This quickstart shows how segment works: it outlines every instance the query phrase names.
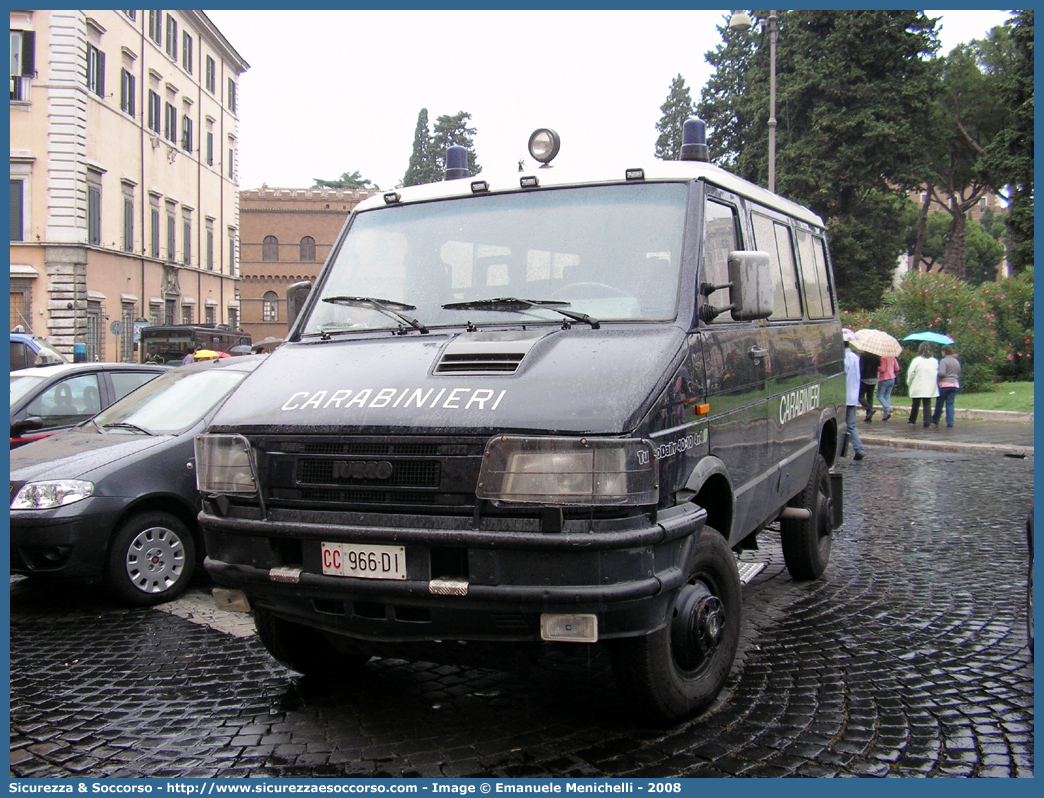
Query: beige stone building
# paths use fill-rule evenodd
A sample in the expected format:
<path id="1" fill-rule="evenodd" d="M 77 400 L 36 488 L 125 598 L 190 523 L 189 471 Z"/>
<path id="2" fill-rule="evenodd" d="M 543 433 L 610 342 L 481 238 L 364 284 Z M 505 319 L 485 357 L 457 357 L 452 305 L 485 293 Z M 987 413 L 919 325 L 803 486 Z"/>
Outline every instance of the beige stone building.
<path id="1" fill-rule="evenodd" d="M 346 219 L 357 204 L 375 192 L 364 190 L 317 188 L 303 189 L 273 188 L 264 185 L 260 188 L 240 191 L 241 247 L 241 292 L 242 326 L 256 342 L 268 337 L 284 338 L 288 331 L 286 289 L 295 282 L 315 279 L 327 257 Z"/>
<path id="2" fill-rule="evenodd" d="M 202 11 L 10 11 L 11 50 L 10 155 L 11 183 L 10 324 L 49 338 L 56 349 L 71 355 L 75 344 L 86 344 L 87 360 L 134 361 L 134 323 L 205 323 L 238 325 L 238 108 L 240 76 L 250 67 Z"/>

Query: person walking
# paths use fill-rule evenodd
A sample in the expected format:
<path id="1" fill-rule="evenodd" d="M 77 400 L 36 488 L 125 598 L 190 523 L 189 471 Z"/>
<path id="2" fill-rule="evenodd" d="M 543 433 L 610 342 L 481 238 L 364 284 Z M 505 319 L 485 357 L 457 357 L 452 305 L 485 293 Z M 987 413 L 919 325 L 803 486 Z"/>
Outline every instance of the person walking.
<path id="1" fill-rule="evenodd" d="M 182 361 L 182 365 L 189 365 L 195 362 L 195 354 L 198 348 L 193 346 L 190 350 L 184 357 Z"/>
<path id="2" fill-rule="evenodd" d="M 954 406 L 955 398 L 960 389 L 961 365 L 956 355 L 955 348 L 949 345 L 944 345 L 941 351 L 943 356 L 938 366 L 938 398 L 936 399 L 932 422 L 933 426 L 938 427 L 942 409 L 945 405 L 946 426 L 951 429 L 954 425 Z"/>
<path id="3" fill-rule="evenodd" d="M 878 383 L 878 372 L 881 360 L 881 356 L 863 351 L 859 356 L 860 364 L 860 375 L 861 381 L 859 397 L 859 403 L 866 412 L 864 422 L 871 422 L 872 418 L 876 411 L 873 404 L 875 390 Z"/>
<path id="4" fill-rule="evenodd" d="M 911 409 L 908 423 L 916 425 L 919 408 L 923 403 L 923 425 L 926 430 L 931 422 L 931 400 L 939 395 L 938 380 L 938 362 L 932 353 L 931 346 L 926 342 L 922 342 L 918 349 L 918 356 L 912 360 L 908 369 L 907 380 L 911 402 Z"/>
<path id="5" fill-rule="evenodd" d="M 856 424 L 856 415 L 861 390 L 860 363 L 860 357 L 850 348 L 853 332 L 846 328 L 842 330 L 845 348 L 844 357 L 844 366 L 846 377 L 846 416 L 845 421 L 848 435 L 852 442 L 855 453 L 852 460 L 858 461 L 864 458 L 864 450 Z"/>
<path id="6" fill-rule="evenodd" d="M 888 421 L 892 413 L 891 396 L 900 367 L 897 358 L 890 356 L 883 356 L 878 369 L 877 398 L 882 407 L 882 422 Z"/>

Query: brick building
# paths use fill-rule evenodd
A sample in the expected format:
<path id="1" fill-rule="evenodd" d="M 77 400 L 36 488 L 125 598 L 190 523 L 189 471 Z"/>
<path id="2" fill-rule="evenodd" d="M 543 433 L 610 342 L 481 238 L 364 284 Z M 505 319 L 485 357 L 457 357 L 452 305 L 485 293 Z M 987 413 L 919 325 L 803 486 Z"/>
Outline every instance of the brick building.
<path id="1" fill-rule="evenodd" d="M 56 349 L 69 355 L 82 345 L 90 361 L 134 361 L 133 330 L 136 322 L 237 324 L 238 136 L 237 104 L 240 76 L 250 67 L 202 11 L 12 10 L 10 14 L 11 51 L 10 150 L 10 324 L 48 338 Z"/>
<path id="2" fill-rule="evenodd" d="M 273 188 L 263 184 L 261 188 L 240 191 L 241 282 L 240 287 L 241 325 L 255 342 L 267 337 L 284 338 L 288 332 L 286 295 L 289 285 L 302 280 L 315 280 L 350 212 L 374 192 L 363 190 L 320 188 L 301 189 Z"/>

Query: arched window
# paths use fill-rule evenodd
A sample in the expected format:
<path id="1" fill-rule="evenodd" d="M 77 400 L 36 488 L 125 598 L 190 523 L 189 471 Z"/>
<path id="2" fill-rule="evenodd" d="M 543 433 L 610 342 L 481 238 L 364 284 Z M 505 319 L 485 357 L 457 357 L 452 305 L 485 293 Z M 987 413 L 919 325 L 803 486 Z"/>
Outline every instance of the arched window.
<path id="1" fill-rule="evenodd" d="M 300 242 L 300 261 L 314 262 L 316 258 L 315 239 L 309 236 L 304 236 Z"/>
<path id="2" fill-rule="evenodd" d="M 266 236 L 263 241 L 263 261 L 279 261 L 278 244 L 278 239 L 274 236 Z"/>
<path id="3" fill-rule="evenodd" d="M 263 321 L 268 322 L 276 322 L 279 320 L 278 307 L 278 297 L 275 292 L 269 291 L 264 294 L 263 299 Z"/>

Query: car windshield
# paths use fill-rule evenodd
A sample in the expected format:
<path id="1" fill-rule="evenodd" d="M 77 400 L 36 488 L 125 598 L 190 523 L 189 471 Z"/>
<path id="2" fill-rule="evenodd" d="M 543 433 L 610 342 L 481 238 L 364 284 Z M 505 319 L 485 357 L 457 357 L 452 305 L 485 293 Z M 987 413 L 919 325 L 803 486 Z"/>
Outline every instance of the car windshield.
<path id="1" fill-rule="evenodd" d="M 147 383 L 95 417 L 92 422 L 101 428 L 137 430 L 153 434 L 173 434 L 181 432 L 194 425 L 233 390 L 246 375 L 243 371 L 227 368 L 213 368 L 200 371 L 179 369 L 168 372 Z"/>
<path id="2" fill-rule="evenodd" d="M 10 400 L 11 406 L 32 392 L 43 383 L 45 378 L 41 376 L 25 375 L 12 375 L 10 379 Z"/>
<path id="3" fill-rule="evenodd" d="M 340 248 L 304 328 L 304 336 L 373 329 L 398 329 L 425 331 L 421 327 L 564 321 L 561 309 L 602 321 L 672 319 L 676 312 L 687 190 L 685 183 L 633 183 L 470 197 L 375 209 L 358 214 Z"/>

